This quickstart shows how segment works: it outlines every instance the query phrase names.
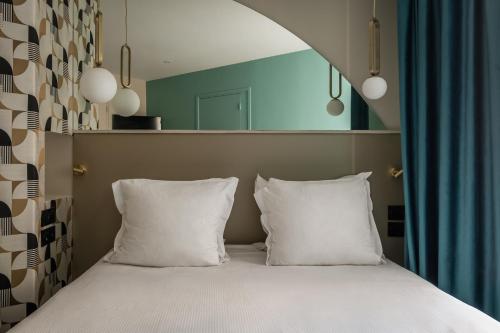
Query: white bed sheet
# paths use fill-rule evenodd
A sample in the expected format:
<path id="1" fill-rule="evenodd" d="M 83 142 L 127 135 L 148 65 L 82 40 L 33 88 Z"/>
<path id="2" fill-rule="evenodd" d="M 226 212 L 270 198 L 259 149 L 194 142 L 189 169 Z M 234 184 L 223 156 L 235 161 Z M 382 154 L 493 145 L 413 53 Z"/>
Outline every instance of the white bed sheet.
<path id="1" fill-rule="evenodd" d="M 391 262 L 378 266 L 296 267 L 265 267 L 265 253 L 252 246 L 227 246 L 232 261 L 221 266 L 198 268 L 148 268 L 111 264 L 101 261 L 75 281 L 63 289 L 32 315 L 12 329 L 12 333 L 29 332 L 50 333 L 93 332 L 105 333 L 118 332 L 293 332 L 462 332 L 472 333 L 500 332 L 500 323 L 477 310 L 446 294 L 417 276 Z"/>

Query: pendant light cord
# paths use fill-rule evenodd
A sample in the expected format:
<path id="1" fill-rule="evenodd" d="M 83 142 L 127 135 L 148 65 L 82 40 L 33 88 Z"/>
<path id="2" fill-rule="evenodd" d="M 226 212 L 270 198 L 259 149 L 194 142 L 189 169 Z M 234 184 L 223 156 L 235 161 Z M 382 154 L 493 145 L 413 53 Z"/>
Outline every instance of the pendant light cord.
<path id="1" fill-rule="evenodd" d="M 128 2 L 129 1 L 125 0 L 125 45 L 128 45 Z"/>
<path id="2" fill-rule="evenodd" d="M 373 10 L 372 15 L 374 19 L 376 16 L 376 0 L 373 0 Z"/>
<path id="3" fill-rule="evenodd" d="M 125 30 L 125 42 L 122 46 L 120 52 L 120 80 L 123 88 L 128 88 L 131 83 L 131 50 L 128 44 L 128 1 L 124 0 L 125 10 L 124 20 Z M 124 62 L 125 54 L 127 57 L 127 80 L 125 80 L 124 75 L 125 65 L 124 67 Z"/>

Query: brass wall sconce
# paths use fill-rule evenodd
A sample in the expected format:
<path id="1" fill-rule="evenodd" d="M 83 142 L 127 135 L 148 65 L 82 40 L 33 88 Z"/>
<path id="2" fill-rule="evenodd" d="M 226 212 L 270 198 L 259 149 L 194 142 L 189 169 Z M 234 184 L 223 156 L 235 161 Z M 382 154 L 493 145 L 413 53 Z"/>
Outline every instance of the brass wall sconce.
<path id="1" fill-rule="evenodd" d="M 79 164 L 73 167 L 73 174 L 77 176 L 81 176 L 85 175 L 88 171 L 87 167 L 86 166 L 82 164 Z"/>
<path id="2" fill-rule="evenodd" d="M 403 175 L 404 171 L 403 169 L 397 168 L 391 168 L 389 171 L 390 175 L 395 179 L 398 179 Z"/>

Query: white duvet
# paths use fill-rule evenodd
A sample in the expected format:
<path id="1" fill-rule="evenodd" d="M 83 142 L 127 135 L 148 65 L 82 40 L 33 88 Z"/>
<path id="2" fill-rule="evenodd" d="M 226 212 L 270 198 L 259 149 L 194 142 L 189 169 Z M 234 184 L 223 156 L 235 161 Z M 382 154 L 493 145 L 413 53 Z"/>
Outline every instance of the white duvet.
<path id="1" fill-rule="evenodd" d="M 74 332 L 187 332 L 385 332 L 500 332 L 500 323 L 477 310 L 446 294 L 417 276 L 392 263 L 377 266 L 265 267 L 265 253 L 251 246 L 227 246 L 232 261 L 221 266 L 198 268 L 147 268 L 112 264 L 100 262 L 71 284 L 63 289 L 38 310 L 9 332 L 69 333 Z"/>

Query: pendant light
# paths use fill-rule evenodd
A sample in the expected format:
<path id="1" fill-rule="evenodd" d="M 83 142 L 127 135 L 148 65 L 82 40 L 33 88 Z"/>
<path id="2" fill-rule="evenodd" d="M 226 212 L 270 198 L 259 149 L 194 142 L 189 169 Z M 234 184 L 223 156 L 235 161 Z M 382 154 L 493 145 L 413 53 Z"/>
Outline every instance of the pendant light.
<path id="1" fill-rule="evenodd" d="M 95 67 L 89 69 L 84 72 L 80 79 L 79 85 L 80 91 L 83 97 L 92 103 L 107 103 L 115 96 L 117 88 L 116 78 L 107 70 L 101 67 L 103 60 L 103 50 L 102 46 L 103 40 L 103 15 L 99 8 L 99 0 L 97 2 L 97 12 L 95 16 Z"/>
<path id="2" fill-rule="evenodd" d="M 136 113 L 140 106 L 140 99 L 136 92 L 130 88 L 131 82 L 131 50 L 128 44 L 128 9 L 127 0 L 125 0 L 125 44 L 121 46 L 120 63 L 120 82 L 122 86 L 118 91 L 111 103 L 116 114 L 127 117 Z M 127 80 L 124 79 L 124 62 L 125 52 L 127 55 Z"/>
<path id="3" fill-rule="evenodd" d="M 337 95 L 335 96 L 333 95 L 332 90 L 333 86 L 332 81 L 333 67 L 330 63 L 329 66 L 329 94 L 331 98 L 330 102 L 327 105 L 327 111 L 330 115 L 334 116 L 338 116 L 343 113 L 344 109 L 344 105 L 343 103 L 339 98 L 341 97 L 342 93 L 342 76 L 339 71 L 339 80 L 338 82 L 339 86 L 339 90 Z"/>
<path id="4" fill-rule="evenodd" d="M 382 98 L 385 94 L 387 90 L 387 82 L 379 75 L 380 71 L 380 24 L 376 16 L 376 0 L 373 0 L 373 13 L 372 18 L 369 22 L 369 71 L 371 76 L 362 83 L 362 91 L 365 97 L 371 100 L 376 100 Z"/>

